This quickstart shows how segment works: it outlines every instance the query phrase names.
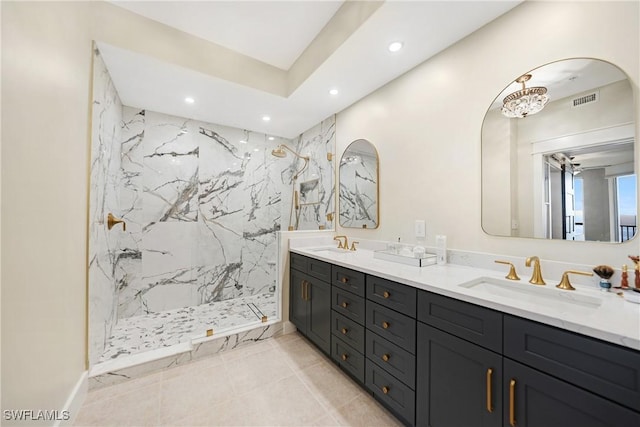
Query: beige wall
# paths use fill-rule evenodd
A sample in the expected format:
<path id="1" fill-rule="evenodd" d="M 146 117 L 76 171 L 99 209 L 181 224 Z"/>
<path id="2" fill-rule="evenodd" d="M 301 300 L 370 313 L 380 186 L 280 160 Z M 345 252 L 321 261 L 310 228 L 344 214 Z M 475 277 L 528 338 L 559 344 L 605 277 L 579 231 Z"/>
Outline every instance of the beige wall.
<path id="1" fill-rule="evenodd" d="M 639 51 L 639 2 L 526 2 L 480 30 L 337 115 L 337 151 L 339 156 L 351 141 L 363 137 L 376 145 L 380 155 L 381 226 L 376 230 L 338 229 L 339 232 L 363 238 L 389 240 L 401 237 L 403 241 L 413 242 L 413 221 L 425 218 L 427 225 L 427 244 L 435 245 L 434 234 L 447 234 L 449 248 L 523 256 L 538 255 L 542 258 L 589 264 L 607 263 L 617 267 L 628 262 L 627 254 L 639 252 L 640 238 L 620 245 L 602 243 L 553 241 L 489 236 L 481 230 L 480 140 L 482 121 L 490 103 L 512 78 L 545 63 L 569 57 L 592 57 L 607 60 L 617 65 L 630 76 L 637 104 L 640 76 Z M 541 25 L 532 26 L 532 17 L 539 17 Z M 528 32 L 533 28 L 541 30 L 536 34 Z M 526 29 L 526 36 L 519 35 Z"/>

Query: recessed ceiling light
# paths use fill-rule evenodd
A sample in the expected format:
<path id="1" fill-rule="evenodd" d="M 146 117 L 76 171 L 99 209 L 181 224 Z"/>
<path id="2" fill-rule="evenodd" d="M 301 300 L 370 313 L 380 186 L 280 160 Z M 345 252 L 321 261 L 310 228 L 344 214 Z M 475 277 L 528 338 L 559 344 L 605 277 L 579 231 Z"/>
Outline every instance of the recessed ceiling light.
<path id="1" fill-rule="evenodd" d="M 334 96 L 338 94 L 339 93 L 338 89 L 334 89 L 336 88 L 329 90 L 329 94 Z"/>
<path id="2" fill-rule="evenodd" d="M 245 140 L 240 140 L 239 142 L 242 144 L 246 144 L 248 142 Z"/>
<path id="3" fill-rule="evenodd" d="M 397 41 L 389 44 L 388 49 L 391 52 L 396 52 L 400 50 L 403 46 L 403 43 L 399 41 Z"/>
<path id="4" fill-rule="evenodd" d="M 267 122 L 271 120 L 270 116 L 266 115 L 265 114 L 262 118 L 263 121 Z"/>
<path id="5" fill-rule="evenodd" d="M 186 102 L 184 103 L 193 104 L 195 102 L 194 98 L 190 97 L 186 97 L 184 101 Z"/>
<path id="6" fill-rule="evenodd" d="M 269 136 L 268 139 L 269 141 L 273 141 L 275 138 L 273 136 Z"/>
<path id="7" fill-rule="evenodd" d="M 258 148 L 254 148 L 253 152 L 254 150 L 254 152 L 258 152 L 261 150 Z"/>

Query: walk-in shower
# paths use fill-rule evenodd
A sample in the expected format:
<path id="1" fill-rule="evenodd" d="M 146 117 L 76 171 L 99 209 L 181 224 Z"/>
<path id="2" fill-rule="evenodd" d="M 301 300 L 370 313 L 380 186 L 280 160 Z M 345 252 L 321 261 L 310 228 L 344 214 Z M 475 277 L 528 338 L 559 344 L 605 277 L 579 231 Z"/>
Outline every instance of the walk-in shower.
<path id="1" fill-rule="evenodd" d="M 292 140 L 124 105 L 108 67 L 112 47 L 102 44 L 94 52 L 94 70 L 89 221 L 88 345 L 89 373 L 94 383 L 109 383 L 127 367 L 174 355 L 197 357 L 237 345 L 244 341 L 266 338 L 280 331 L 280 280 L 278 276 L 278 231 L 295 223 L 296 227 L 318 229 L 320 215 L 312 212 L 293 218 L 292 210 L 303 205 L 293 194 L 300 179 L 319 181 L 319 203 L 315 210 L 333 211 L 333 163 L 313 161 L 334 150 L 334 122 L 331 118 Z M 287 152 L 293 154 L 289 162 L 280 158 Z"/>

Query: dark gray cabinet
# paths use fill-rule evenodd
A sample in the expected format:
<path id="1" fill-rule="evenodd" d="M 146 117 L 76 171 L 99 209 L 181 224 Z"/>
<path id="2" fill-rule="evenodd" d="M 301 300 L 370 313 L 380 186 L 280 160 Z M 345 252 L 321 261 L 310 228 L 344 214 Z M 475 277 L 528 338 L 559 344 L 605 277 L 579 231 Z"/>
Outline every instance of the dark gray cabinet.
<path id="1" fill-rule="evenodd" d="M 441 427 L 498 427 L 502 425 L 502 356 L 493 352 L 422 323 L 418 323 L 417 341 L 416 424 L 420 426 Z"/>
<path id="2" fill-rule="evenodd" d="M 314 268 L 313 272 L 318 276 L 318 271 L 322 272 L 326 270 L 325 266 L 317 261 L 308 259 L 296 254 L 291 254 L 290 289 L 290 320 L 302 334 L 306 336 L 325 353 L 331 354 L 331 285 L 307 273 L 312 266 Z M 327 281 L 331 276 L 327 271 L 326 275 Z M 330 268 L 330 264 L 325 264 Z"/>
<path id="3" fill-rule="evenodd" d="M 363 385 L 404 424 L 434 427 L 543 427 L 640 426 L 640 352 L 473 304 L 429 292 L 296 254 L 291 254 L 290 289 L 290 318 L 300 331 L 325 352 L 344 370 Z"/>
<path id="4" fill-rule="evenodd" d="M 504 426 L 521 427 L 565 427 L 569 426 L 590 427 L 628 427 L 640 425 L 640 413 L 636 412 L 568 383 L 504 357 L 503 400 Z"/>

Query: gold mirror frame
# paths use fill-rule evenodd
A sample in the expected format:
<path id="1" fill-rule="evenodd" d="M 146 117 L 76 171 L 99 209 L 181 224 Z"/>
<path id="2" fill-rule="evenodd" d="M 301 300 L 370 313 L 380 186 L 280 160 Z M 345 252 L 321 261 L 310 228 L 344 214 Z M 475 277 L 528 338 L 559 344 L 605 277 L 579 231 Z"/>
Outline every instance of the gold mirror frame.
<path id="1" fill-rule="evenodd" d="M 357 139 L 350 143 L 345 150 L 338 166 L 339 175 L 338 184 L 339 197 L 338 204 L 339 225 L 344 228 L 377 229 L 380 223 L 379 178 L 379 156 L 376 148 L 371 142 L 365 139 Z M 348 169 L 353 169 L 353 180 L 349 179 Z M 361 182 L 359 187 L 357 179 Z M 375 171 L 371 170 L 375 166 Z"/>

